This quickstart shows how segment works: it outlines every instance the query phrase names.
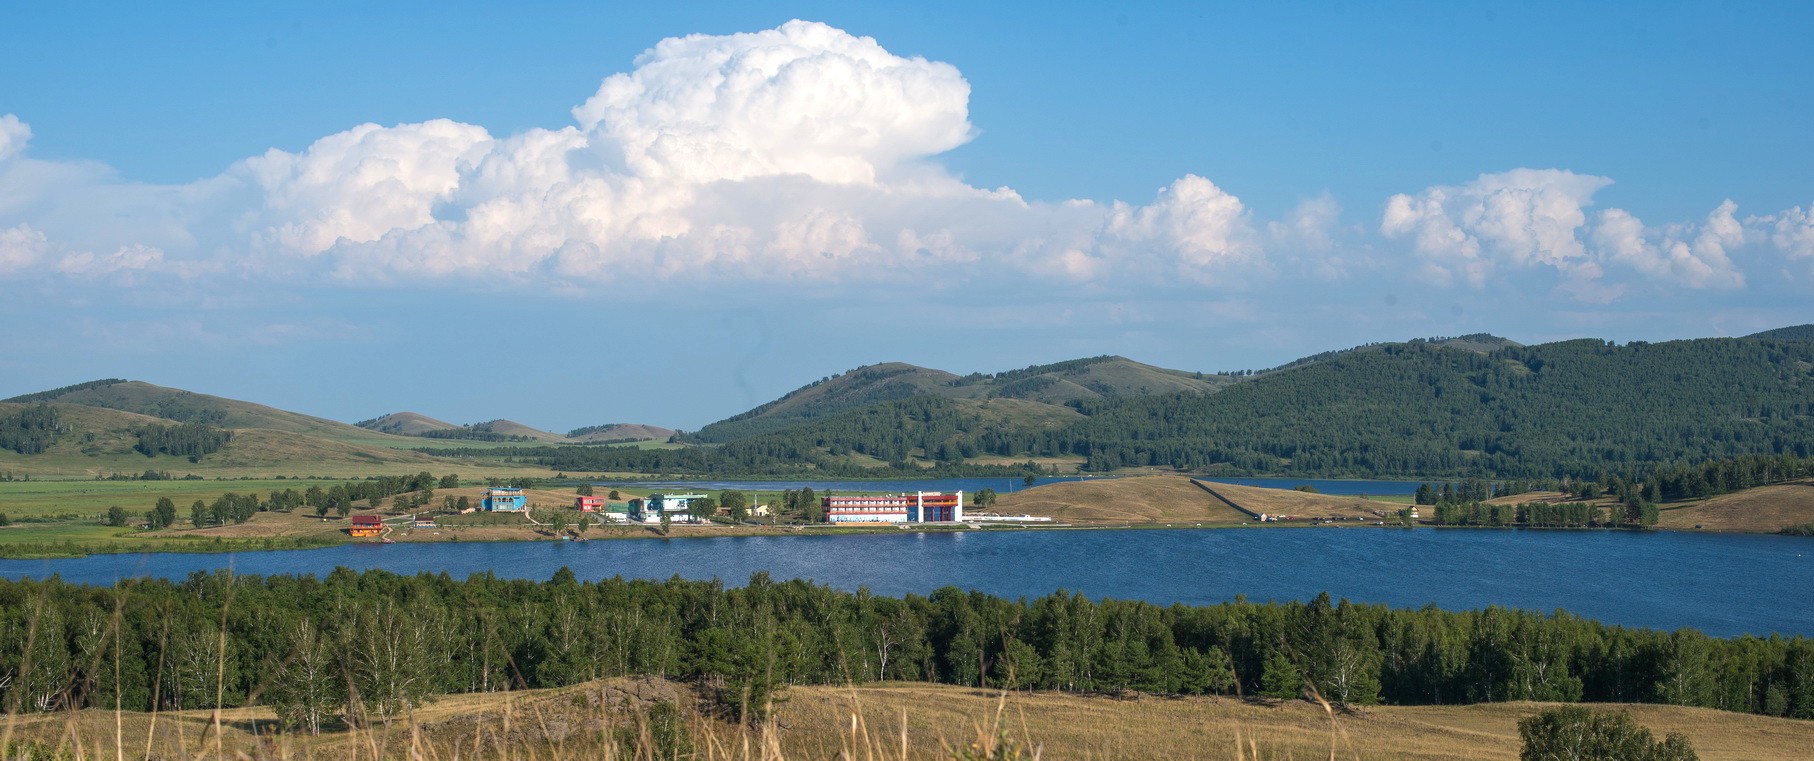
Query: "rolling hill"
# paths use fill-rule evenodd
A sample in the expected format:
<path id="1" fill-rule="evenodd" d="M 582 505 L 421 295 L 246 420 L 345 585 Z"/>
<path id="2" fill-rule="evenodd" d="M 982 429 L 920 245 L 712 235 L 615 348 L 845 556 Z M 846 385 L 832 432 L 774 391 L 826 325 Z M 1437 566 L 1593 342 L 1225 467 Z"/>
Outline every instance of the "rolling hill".
<path id="1" fill-rule="evenodd" d="M 392 434 L 408 436 L 418 436 L 430 431 L 444 431 L 458 429 L 460 426 L 412 412 L 398 412 L 384 415 L 356 423 L 356 427 Z"/>
<path id="2" fill-rule="evenodd" d="M 903 363 L 888 363 L 865 366 L 809 384 L 762 406 L 707 426 L 687 437 L 692 441 L 719 443 L 772 432 L 852 409 L 924 395 L 956 400 L 1014 399 L 1056 407 L 1084 400 L 1158 394 L 1211 393 L 1234 381 L 1232 376 L 1184 372 L 1155 367 L 1117 356 L 1104 356 L 1036 366 L 989 375 L 973 374 L 965 376 Z"/>
<path id="3" fill-rule="evenodd" d="M 1527 346 L 1484 334 L 1373 345 L 1322 354 L 1265 373 L 1204 376 L 1159 370 L 1111 357 L 968 378 L 904 365 L 874 366 L 820 381 L 764 406 L 702 429 L 693 440 L 724 442 L 716 468 L 772 472 L 778 463 L 855 464 L 1070 462 L 1096 473 L 1141 468 L 1350 477 L 1387 476 L 1525 478 L 1592 477 L 1603 471 L 1630 472 L 1651 466 L 1769 453 L 1814 456 L 1814 342 L 1723 338 L 1619 344 L 1590 338 Z M 1074 378 L 1118 369 L 1147 383 L 1100 386 L 1089 399 L 1028 392 L 1090 386 Z M 1158 381 L 1186 383 L 1190 390 L 1155 393 Z M 981 402 L 1021 404 L 985 415 Z M 837 460 L 848 452 L 866 460 Z"/>
<path id="4" fill-rule="evenodd" d="M 159 386 L 139 381 L 107 379 L 1 400 L 12 403 L 46 402 L 116 410 L 183 423 L 201 423 L 227 429 L 262 429 L 367 445 L 404 447 L 421 446 L 419 442 L 334 421 L 279 409 L 259 404 Z"/>
<path id="5" fill-rule="evenodd" d="M 547 443 L 591 443 L 648 441 L 652 440 L 665 441 L 676 433 L 672 430 L 651 425 L 618 423 L 584 427 L 564 435 L 534 428 L 511 420 L 501 419 L 466 425 L 457 425 L 412 412 L 397 412 L 355 423 L 357 427 L 396 435 L 434 438 Z"/>
<path id="6" fill-rule="evenodd" d="M 652 425 L 628 423 L 609 423 L 600 425 L 583 427 L 569 432 L 566 437 L 571 441 L 582 443 L 622 442 L 633 441 L 666 441 L 676 434 L 674 430 Z"/>
<path id="7" fill-rule="evenodd" d="M 401 449 L 270 428 L 235 428 L 221 448 L 196 459 L 167 454 L 145 455 L 134 448 L 139 441 L 138 431 L 152 425 L 175 426 L 181 421 L 104 407 L 58 402 L 33 402 L 29 404 L 0 402 L 0 419 L 39 404 L 46 404 L 57 416 L 58 430 L 43 451 L 27 454 L 0 447 L 0 471 L 39 478 L 89 478 L 165 470 L 173 474 L 236 475 L 248 473 L 277 473 L 335 475 L 361 475 L 376 472 L 404 472 L 447 463 L 441 459 Z"/>

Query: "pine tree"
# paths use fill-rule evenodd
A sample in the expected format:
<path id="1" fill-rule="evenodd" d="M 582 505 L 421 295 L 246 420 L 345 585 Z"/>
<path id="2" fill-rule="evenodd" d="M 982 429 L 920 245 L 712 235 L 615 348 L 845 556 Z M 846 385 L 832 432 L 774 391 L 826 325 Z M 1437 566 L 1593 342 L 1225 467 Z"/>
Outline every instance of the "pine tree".
<path id="1" fill-rule="evenodd" d="M 1302 691 L 1302 676 L 1297 666 L 1280 650 L 1274 650 L 1264 662 L 1261 680 L 1261 694 L 1267 697 L 1289 700 L 1299 697 Z"/>

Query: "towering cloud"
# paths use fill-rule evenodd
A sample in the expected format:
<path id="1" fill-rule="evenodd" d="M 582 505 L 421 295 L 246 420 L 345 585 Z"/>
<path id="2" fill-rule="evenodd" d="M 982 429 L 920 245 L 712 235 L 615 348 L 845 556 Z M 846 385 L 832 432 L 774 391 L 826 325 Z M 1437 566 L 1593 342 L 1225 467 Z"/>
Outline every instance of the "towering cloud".
<path id="1" fill-rule="evenodd" d="M 593 137 L 596 149 L 617 160 L 630 175 L 688 182 L 707 182 L 776 175 L 800 175 L 827 183 L 871 183 L 887 176 L 900 164 L 943 153 L 968 141 L 972 133 L 967 114 L 969 86 L 954 66 L 892 55 L 869 37 L 856 37 L 818 22 L 792 21 L 772 30 L 723 36 L 695 35 L 664 40 L 637 59 L 634 71 L 606 78 L 595 95 L 572 111 L 580 127 Z"/>

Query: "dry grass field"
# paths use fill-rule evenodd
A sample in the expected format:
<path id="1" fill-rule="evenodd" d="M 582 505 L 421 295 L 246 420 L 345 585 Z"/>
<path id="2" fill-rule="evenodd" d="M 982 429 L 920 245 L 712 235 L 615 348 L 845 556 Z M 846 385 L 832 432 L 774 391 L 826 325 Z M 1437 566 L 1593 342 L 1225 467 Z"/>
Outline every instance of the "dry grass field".
<path id="1" fill-rule="evenodd" d="M 1664 529 L 1756 533 L 1774 533 L 1790 526 L 1814 523 L 1814 478 L 1794 481 L 1754 488 L 1701 500 L 1670 502 L 1661 505 L 1657 527 Z M 1582 501 L 1562 492 L 1532 492 L 1488 500 L 1494 504 L 1518 504 L 1530 502 L 1560 503 Z M 1603 497 L 1585 501 L 1606 508 L 1617 504 L 1617 500 Z"/>
<path id="2" fill-rule="evenodd" d="M 7 718 L 5 735 L 62 749 L 75 758 L 421 758 L 597 759 L 623 756 L 612 737 L 621 734 L 648 737 L 648 707 L 662 700 L 677 705 L 697 759 L 949 759 L 958 751 L 1005 742 L 1044 759 L 1516 759 L 1519 749 L 1516 722 L 1547 706 L 1531 703 L 1428 707 L 1372 707 L 1348 715 L 1298 701 L 1264 705 L 1225 698 L 1106 697 L 1045 693 L 1010 693 L 946 686 L 894 683 L 854 687 L 795 687 L 787 690 L 768 724 L 749 731 L 703 714 L 689 685 L 657 680 L 616 679 L 551 690 L 452 696 L 433 700 L 406 717 L 352 731 L 338 725 L 318 736 L 273 734 L 274 716 L 268 708 L 231 709 L 216 720 L 210 711 L 116 714 L 98 710 Z M 1658 735 L 1681 731 L 1704 759 L 1802 759 L 1814 744 L 1814 723 L 1671 706 L 1594 706 L 1627 711 Z"/>
<path id="3" fill-rule="evenodd" d="M 1252 519 L 1229 506 L 1183 476 L 1144 476 L 1056 483 L 1001 496 L 993 512 L 1050 516 L 1056 521 L 1082 525 L 1188 523 L 1222 524 L 1251 523 Z M 1256 512 L 1290 515 L 1303 518 L 1358 517 L 1376 518 L 1374 511 L 1394 511 L 1400 506 L 1353 497 L 1341 497 L 1286 490 L 1212 483 L 1207 486 L 1235 503 Z"/>
<path id="4" fill-rule="evenodd" d="M 1658 527 L 1694 530 L 1698 525 L 1702 530 L 1765 533 L 1773 533 L 1789 526 L 1814 523 L 1814 478 L 1749 489 L 1694 502 L 1664 504 L 1659 515 Z"/>

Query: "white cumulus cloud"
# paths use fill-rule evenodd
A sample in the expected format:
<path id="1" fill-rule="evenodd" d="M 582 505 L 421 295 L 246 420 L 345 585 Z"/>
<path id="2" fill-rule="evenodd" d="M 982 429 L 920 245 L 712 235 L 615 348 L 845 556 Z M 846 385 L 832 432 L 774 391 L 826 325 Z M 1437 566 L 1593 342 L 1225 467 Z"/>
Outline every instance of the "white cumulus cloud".
<path id="1" fill-rule="evenodd" d="M 1608 209 L 1598 213 L 1592 236 L 1593 243 L 1609 261 L 1630 267 L 1645 275 L 1691 288 L 1731 289 L 1744 286 L 1745 278 L 1729 257 L 1728 251 L 1745 243 L 1746 235 L 1743 225 L 1735 218 L 1736 204 L 1726 199 L 1700 224 L 1673 224 L 1654 229 L 1648 227 L 1636 217 L 1621 209 Z"/>
<path id="2" fill-rule="evenodd" d="M 1101 248 L 1111 263 L 1157 258 L 1163 268 L 1176 269 L 1164 275 L 1179 274 L 1194 280 L 1208 282 L 1220 271 L 1259 263 L 1260 245 L 1242 201 L 1205 178 L 1190 174 L 1161 189 L 1152 204 L 1136 207 L 1116 201 L 1103 228 Z"/>
<path id="3" fill-rule="evenodd" d="M 1611 183 L 1611 179 L 1562 170 L 1526 168 L 1481 176 L 1462 186 L 1433 186 L 1414 195 L 1398 194 L 1388 200 L 1379 231 L 1389 239 L 1411 238 L 1414 250 L 1423 261 L 1423 273 L 1435 282 L 1448 283 L 1456 279 L 1480 288 L 1497 266 L 1522 267 L 1540 264 L 1571 272 L 1588 254 L 1575 233 L 1586 223 L 1585 207 L 1591 205 L 1594 194 Z"/>
<path id="4" fill-rule="evenodd" d="M 32 133 L 30 126 L 21 120 L 15 114 L 8 114 L 0 115 L 0 162 L 22 152 L 31 137 Z"/>
<path id="5" fill-rule="evenodd" d="M 0 229 L 0 276 L 30 268 L 41 258 L 47 249 L 47 240 L 45 235 L 28 224 L 21 224 L 10 228 Z"/>
<path id="6" fill-rule="evenodd" d="M 1766 229 L 1773 244 L 1790 259 L 1814 258 L 1814 203 L 1806 209 L 1799 206 L 1792 207 L 1774 215 L 1748 220 Z"/>
<path id="7" fill-rule="evenodd" d="M 952 65 L 893 55 L 871 38 L 854 36 L 824 24 L 795 20 L 770 30 L 721 36 L 695 35 L 664 40 L 637 59 L 635 71 L 606 78 L 595 95 L 572 111 L 580 126 L 595 137 L 595 148 L 619 159 L 632 175 L 700 182 L 780 174 L 801 174 L 827 183 L 872 182 L 903 162 L 943 153 L 968 141 L 973 131 L 967 119 L 969 85 Z"/>
<path id="8" fill-rule="evenodd" d="M 370 123 L 320 139 L 299 154 L 275 150 L 242 162 L 235 173 L 243 173 L 263 194 L 257 217 L 269 223 L 253 232 L 257 238 L 303 254 L 319 254 L 341 239 L 361 243 L 376 240 L 391 230 L 417 228 L 433 223 L 433 207 L 453 194 L 460 186 L 462 175 L 490 150 L 493 141 L 483 128 L 445 120 L 386 128 Z"/>
<path id="9" fill-rule="evenodd" d="M 1255 264 L 1262 251 L 1241 201 L 1204 178 L 1189 175 L 1166 187 L 1149 206 L 1097 202 L 1029 203 L 1011 190 L 973 188 L 936 164 L 935 156 L 969 141 L 968 82 L 949 64 L 893 55 L 872 40 L 817 23 L 797 21 L 756 33 L 669 38 L 638 57 L 633 71 L 608 77 L 593 96 L 573 110 L 576 125 L 497 138 L 478 127 L 444 120 L 384 127 L 369 124 L 323 138 L 298 153 L 275 150 L 244 161 L 193 197 L 228 211 L 215 211 L 257 252 L 317 257 L 343 278 L 362 280 L 421 275 L 600 280 L 794 278 L 880 279 L 902 271 L 935 268 L 1012 268 L 1061 279 L 1086 280 L 1109 274 L 1189 278 L 1202 284 L 1227 266 Z"/>

